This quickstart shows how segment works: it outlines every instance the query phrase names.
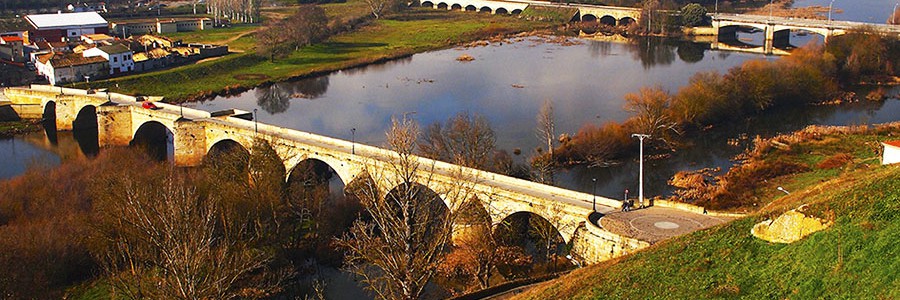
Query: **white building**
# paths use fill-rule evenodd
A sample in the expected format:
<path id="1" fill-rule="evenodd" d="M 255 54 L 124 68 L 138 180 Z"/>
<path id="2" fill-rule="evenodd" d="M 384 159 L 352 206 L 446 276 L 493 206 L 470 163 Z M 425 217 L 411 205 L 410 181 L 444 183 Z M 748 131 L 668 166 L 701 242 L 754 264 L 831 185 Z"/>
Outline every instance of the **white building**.
<path id="1" fill-rule="evenodd" d="M 900 163 L 900 140 L 895 141 L 888 141 L 881 143 L 884 147 L 882 160 L 882 164 L 885 165 L 891 164 Z"/>
<path id="2" fill-rule="evenodd" d="M 84 57 L 95 57 L 97 56 L 105 58 L 109 63 L 109 75 L 120 73 L 133 71 L 134 69 L 133 52 L 126 47 L 120 44 L 114 44 L 112 45 L 104 46 L 88 49 L 83 52 Z"/>
<path id="3" fill-rule="evenodd" d="M 51 85 L 54 85 L 85 80 L 89 77 L 96 79 L 107 76 L 108 70 L 108 64 L 104 58 L 100 57 L 84 57 L 79 54 L 73 53 L 46 53 L 38 56 L 35 65 L 38 72 L 47 78 Z"/>

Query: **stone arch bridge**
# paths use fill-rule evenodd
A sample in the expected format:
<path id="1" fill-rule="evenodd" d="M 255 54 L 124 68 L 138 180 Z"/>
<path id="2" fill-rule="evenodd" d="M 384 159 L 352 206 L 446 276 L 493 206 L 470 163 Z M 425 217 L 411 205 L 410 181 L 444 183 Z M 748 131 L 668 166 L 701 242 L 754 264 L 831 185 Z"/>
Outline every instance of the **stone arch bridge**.
<path id="1" fill-rule="evenodd" d="M 494 14 L 505 14 L 516 15 L 521 13 L 529 6 L 557 8 L 569 8 L 576 11 L 572 16 L 567 16 L 573 21 L 596 22 L 612 26 L 623 26 L 635 22 L 640 18 L 641 10 L 634 8 L 580 4 L 563 5 L 546 1 L 513 1 L 491 0 L 421 0 L 420 2 L 423 7 L 431 7 L 436 9 L 440 9 L 482 12 Z"/>
<path id="2" fill-rule="evenodd" d="M 846 34 L 851 31 L 861 29 L 873 33 L 900 38 L 900 26 L 858 22 L 808 19 L 742 14 L 711 14 L 713 31 L 718 40 L 735 40 L 737 31 L 742 28 L 758 30 L 764 32 L 765 36 L 764 44 L 758 52 L 766 54 L 778 54 L 776 47 L 785 47 L 790 46 L 790 31 L 801 31 L 821 35 L 826 43 L 832 37 Z"/>
<path id="3" fill-rule="evenodd" d="M 256 138 L 267 140 L 285 164 L 285 169 L 289 171 L 302 162 L 316 160 L 323 162 L 333 169 L 343 182 L 349 184 L 369 171 L 387 171 L 389 161 L 396 156 L 395 152 L 375 147 L 252 121 L 249 114 L 239 111 L 209 112 L 155 102 L 156 109 L 143 108 L 140 98 L 113 93 L 91 93 L 81 90 L 39 85 L 29 87 L 7 88 L 4 93 L 21 117 L 55 119 L 57 130 L 71 130 L 87 120 L 96 126 L 98 143 L 101 147 L 127 146 L 149 127 L 164 128 L 169 145 L 168 154 L 177 166 L 194 166 L 200 164 L 206 154 L 221 143 L 236 143 L 251 152 Z M 587 263 L 595 263 L 649 246 L 649 242 L 608 231 L 589 218 L 593 211 L 592 200 L 596 200 L 597 211 L 604 214 L 615 211 L 621 202 L 615 200 L 537 183 L 423 158 L 417 158 L 421 165 L 434 170 L 426 186 L 439 194 L 464 179 L 494 223 L 513 214 L 526 212 L 540 216 L 547 220 L 557 220 L 554 224 L 565 241 L 571 244 L 573 253 Z M 382 190 L 391 190 L 391 186 L 378 186 Z"/>

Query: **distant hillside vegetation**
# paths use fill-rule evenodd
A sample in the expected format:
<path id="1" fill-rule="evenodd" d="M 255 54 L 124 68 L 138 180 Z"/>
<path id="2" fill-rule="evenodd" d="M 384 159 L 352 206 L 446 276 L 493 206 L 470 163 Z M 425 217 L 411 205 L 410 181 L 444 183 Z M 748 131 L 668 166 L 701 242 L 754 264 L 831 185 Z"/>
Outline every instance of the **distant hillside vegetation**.
<path id="1" fill-rule="evenodd" d="M 847 299 L 900 299 L 900 183 L 900 166 L 880 166 L 877 143 L 886 139 L 897 139 L 898 129 L 857 132 L 807 134 L 808 138 L 799 140 L 788 148 L 801 149 L 809 167 L 808 171 L 770 180 L 789 184 L 790 195 L 774 194 L 764 209 L 754 215 L 720 226 L 661 243 L 627 257 L 578 270 L 568 275 L 541 285 L 521 295 L 518 299 L 690 299 L 723 298 L 768 299 L 817 299 L 824 298 Z M 775 217 L 802 204 L 810 204 L 811 215 L 835 221 L 833 226 L 791 244 L 774 244 L 755 238 L 749 233 L 754 224 Z M 770 149 L 770 155 L 782 155 L 791 149 Z M 837 156 L 851 159 L 835 164 Z"/>

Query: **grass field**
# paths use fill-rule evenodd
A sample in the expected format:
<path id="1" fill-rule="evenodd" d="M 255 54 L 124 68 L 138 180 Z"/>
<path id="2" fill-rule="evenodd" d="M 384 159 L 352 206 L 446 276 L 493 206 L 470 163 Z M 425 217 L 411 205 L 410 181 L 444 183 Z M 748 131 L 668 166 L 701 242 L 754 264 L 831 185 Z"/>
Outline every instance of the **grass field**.
<path id="1" fill-rule="evenodd" d="M 236 26 L 225 28 L 217 28 L 201 31 L 186 32 L 168 33 L 163 35 L 174 40 L 181 40 L 186 43 L 225 44 L 229 45 L 229 50 L 233 52 L 241 52 L 252 51 L 254 44 L 251 34 L 261 27 L 258 25 L 234 25 Z"/>
<path id="2" fill-rule="evenodd" d="M 277 81 L 320 72 L 326 72 L 451 46 L 460 43 L 499 34 L 526 31 L 551 25 L 545 22 L 533 22 L 507 16 L 496 16 L 483 14 L 441 11 L 429 9 L 414 9 L 390 18 L 378 20 L 356 31 L 335 36 L 323 43 L 305 47 L 285 58 L 277 59 L 273 62 L 254 55 L 249 51 L 204 63 L 160 71 L 123 77 L 110 80 L 114 84 L 119 84 L 119 91 L 130 94 L 161 95 L 173 102 L 195 99 L 236 90 L 251 88 L 267 82 Z M 235 34 L 240 29 L 233 27 L 230 32 L 214 33 L 204 37 L 196 36 L 198 40 L 212 40 Z M 234 42 L 246 46 L 252 44 L 252 39 L 248 36 Z M 192 33 L 176 35 L 189 42 Z"/>
<path id="3" fill-rule="evenodd" d="M 795 159 L 807 162 L 814 170 L 780 179 L 792 182 L 792 195 L 773 195 L 769 205 L 756 214 L 727 224 L 664 242 L 623 258 L 578 270 L 566 276 L 539 286 L 521 295 L 517 299 L 702 299 L 715 298 L 782 299 L 788 298 L 805 299 L 900 299 L 900 243 L 900 166 L 881 166 L 874 151 L 867 146 L 900 133 L 895 127 L 888 132 L 843 135 L 825 135 L 811 141 L 790 145 L 801 155 L 789 155 Z M 776 216 L 801 204 L 810 204 L 814 214 L 833 218 L 834 226 L 791 244 L 776 244 L 757 239 L 750 234 L 750 229 L 757 223 Z M 854 159 L 842 167 L 826 170 L 814 168 L 823 160 L 840 153 L 851 153 Z M 772 157 L 788 155 L 786 151 L 776 150 L 771 153 Z"/>

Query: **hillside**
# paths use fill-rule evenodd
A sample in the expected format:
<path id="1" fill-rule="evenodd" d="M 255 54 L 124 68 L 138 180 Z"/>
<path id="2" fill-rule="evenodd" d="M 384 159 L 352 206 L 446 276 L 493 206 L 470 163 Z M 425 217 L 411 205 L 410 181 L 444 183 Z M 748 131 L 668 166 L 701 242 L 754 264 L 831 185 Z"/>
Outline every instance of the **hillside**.
<path id="1" fill-rule="evenodd" d="M 790 146 L 794 149 L 804 149 L 800 155 L 807 162 L 810 170 L 777 178 L 778 182 L 788 182 L 794 189 L 790 195 L 773 194 L 760 211 L 748 217 L 720 226 L 670 240 L 623 258 L 575 271 L 568 275 L 541 285 L 521 295 L 518 299 L 592 299 L 607 298 L 630 299 L 738 298 L 755 299 L 795 298 L 800 299 L 829 298 L 900 299 L 900 242 L 900 166 L 881 166 L 874 151 L 851 152 L 853 158 L 841 167 L 822 171 L 824 161 L 849 149 L 860 149 L 863 139 L 869 145 L 888 139 L 895 139 L 898 132 L 895 128 L 874 131 L 836 134 L 822 134 Z M 756 238 L 749 233 L 754 224 L 775 217 L 802 204 L 810 204 L 810 214 L 834 221 L 834 225 L 791 244 L 774 244 Z M 765 156 L 783 156 L 792 150 L 774 150 Z"/>

